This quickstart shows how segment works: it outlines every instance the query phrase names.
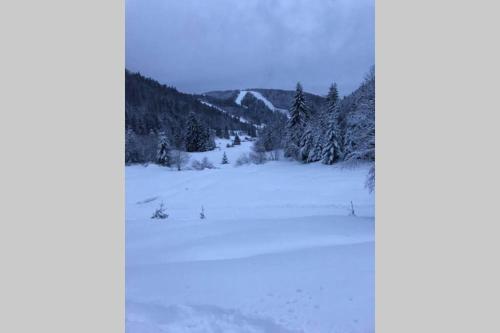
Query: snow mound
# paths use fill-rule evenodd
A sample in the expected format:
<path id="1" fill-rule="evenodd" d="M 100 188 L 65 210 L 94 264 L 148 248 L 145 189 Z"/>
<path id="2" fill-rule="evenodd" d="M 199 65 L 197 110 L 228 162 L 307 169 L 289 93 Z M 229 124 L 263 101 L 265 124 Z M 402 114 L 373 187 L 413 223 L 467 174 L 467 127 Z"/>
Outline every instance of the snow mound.
<path id="1" fill-rule="evenodd" d="M 254 316 L 245 315 L 236 310 L 229 310 L 209 305 L 176 305 L 164 307 L 160 305 L 137 303 L 127 303 L 126 333 L 160 333 L 164 332 L 175 333 L 225 333 L 292 333 L 300 331 L 291 331 L 280 326 L 270 319 Z"/>

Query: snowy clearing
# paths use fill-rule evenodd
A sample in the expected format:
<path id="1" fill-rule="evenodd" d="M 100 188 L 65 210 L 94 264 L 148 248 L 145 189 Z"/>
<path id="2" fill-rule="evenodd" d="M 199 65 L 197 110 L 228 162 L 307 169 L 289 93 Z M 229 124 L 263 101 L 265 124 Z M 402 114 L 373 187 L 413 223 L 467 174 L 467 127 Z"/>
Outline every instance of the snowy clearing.
<path id="1" fill-rule="evenodd" d="M 206 157 L 218 168 L 204 171 L 187 170 L 179 171 L 154 165 L 126 167 L 126 332 L 166 332 L 291 333 L 374 332 L 374 196 L 363 187 L 369 166 L 360 166 L 351 169 L 317 163 L 305 164 L 288 161 L 275 161 L 260 165 L 245 165 L 235 168 L 234 163 L 241 154 L 249 151 L 252 142 L 244 142 L 239 146 L 226 149 L 227 140 L 217 140 L 217 150 L 191 154 L 191 160 Z M 165 203 L 169 217 L 163 221 L 150 219 L 151 215 L 161 202 Z M 357 216 L 348 216 L 351 199 Z M 231 164 L 220 165 L 224 151 Z M 206 219 L 200 219 L 201 206 L 205 209 Z"/>

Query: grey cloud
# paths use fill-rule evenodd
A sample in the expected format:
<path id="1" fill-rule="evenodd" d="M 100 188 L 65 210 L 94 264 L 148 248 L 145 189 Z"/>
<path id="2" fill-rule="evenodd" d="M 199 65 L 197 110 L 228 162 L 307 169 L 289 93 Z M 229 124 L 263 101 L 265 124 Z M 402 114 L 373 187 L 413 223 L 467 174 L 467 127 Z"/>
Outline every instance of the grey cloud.
<path id="1" fill-rule="evenodd" d="M 369 68 L 374 62 L 374 0 L 166 0 L 126 0 L 126 67 L 133 71 L 138 71 L 163 83 L 176 86 L 179 90 L 189 92 L 202 92 L 212 90 L 254 88 L 268 88 L 293 89 L 297 81 L 301 81 L 306 91 L 325 94 L 331 82 L 337 81 L 341 93 L 346 94 L 356 88 Z"/>

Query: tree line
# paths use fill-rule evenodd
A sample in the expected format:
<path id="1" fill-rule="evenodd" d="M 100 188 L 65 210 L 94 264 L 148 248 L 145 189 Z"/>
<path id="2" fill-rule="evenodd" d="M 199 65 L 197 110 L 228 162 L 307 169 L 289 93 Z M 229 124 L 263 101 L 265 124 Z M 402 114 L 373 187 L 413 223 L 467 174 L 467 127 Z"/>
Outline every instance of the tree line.
<path id="1" fill-rule="evenodd" d="M 289 111 L 289 117 L 287 121 L 279 121 L 268 124 L 261 132 L 255 144 L 254 150 L 258 152 L 272 152 L 283 149 L 284 156 L 304 163 L 319 162 L 330 165 L 342 161 L 375 161 L 375 68 L 372 67 L 359 87 L 349 95 L 343 98 L 339 97 L 338 89 L 335 83 L 331 84 L 324 106 L 319 108 L 312 108 L 307 101 L 301 84 L 297 83 L 294 99 Z M 373 163 L 367 181 L 367 187 L 373 191 L 375 172 Z"/>
<path id="2" fill-rule="evenodd" d="M 236 117 L 200 103 L 199 96 L 179 92 L 176 88 L 160 84 L 156 81 L 145 77 L 138 73 L 132 73 L 125 70 L 125 160 L 126 164 L 151 162 L 158 163 L 158 148 L 165 139 L 170 150 L 190 152 L 212 150 L 215 146 L 214 137 L 228 138 L 234 130 L 247 132 L 249 136 L 256 136 L 255 127 L 251 124 L 242 122 Z"/>

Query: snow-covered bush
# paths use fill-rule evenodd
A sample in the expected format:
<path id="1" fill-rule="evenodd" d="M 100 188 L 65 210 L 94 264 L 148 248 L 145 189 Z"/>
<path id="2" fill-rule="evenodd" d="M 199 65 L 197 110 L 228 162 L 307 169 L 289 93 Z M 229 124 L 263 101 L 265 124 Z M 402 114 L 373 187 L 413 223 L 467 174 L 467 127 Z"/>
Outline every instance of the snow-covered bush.
<path id="1" fill-rule="evenodd" d="M 240 166 L 251 163 L 250 162 L 250 159 L 248 155 L 249 154 L 243 154 L 236 160 L 235 165 L 236 166 Z"/>
<path id="2" fill-rule="evenodd" d="M 169 154 L 171 164 L 177 167 L 177 170 L 180 171 L 189 161 L 190 157 L 186 152 L 179 150 L 171 150 Z"/>
<path id="3" fill-rule="evenodd" d="M 266 153 L 264 152 L 256 152 L 254 151 L 249 154 L 249 158 L 252 163 L 257 164 L 261 164 L 265 163 L 267 159 L 266 157 Z"/>
<path id="4" fill-rule="evenodd" d="M 283 153 L 282 150 L 276 149 L 277 150 L 273 150 L 267 153 L 267 159 L 271 161 L 275 161 L 280 160 L 281 157 Z"/>
<path id="5" fill-rule="evenodd" d="M 193 160 L 191 164 L 191 168 L 195 170 L 203 170 L 203 168 L 201 162 L 197 160 Z"/>
<path id="6" fill-rule="evenodd" d="M 215 167 L 212 162 L 209 161 L 207 157 L 204 157 L 202 160 L 202 165 L 204 168 L 211 169 L 215 169 Z"/>
<path id="7" fill-rule="evenodd" d="M 194 170 L 198 170 L 200 171 L 206 169 L 214 169 L 215 167 L 212 162 L 209 161 L 207 157 L 204 157 L 201 162 L 197 160 L 193 160 L 192 164 L 191 162 L 191 166 Z"/>
<path id="8" fill-rule="evenodd" d="M 162 202 L 159 207 L 160 208 L 157 208 L 151 217 L 151 219 L 165 219 L 169 216 L 166 211 L 166 207 L 165 207 L 163 202 Z"/>

